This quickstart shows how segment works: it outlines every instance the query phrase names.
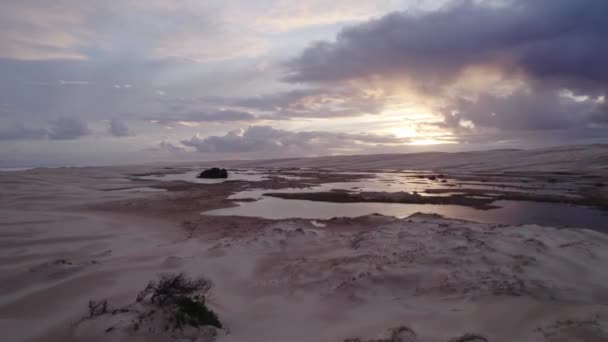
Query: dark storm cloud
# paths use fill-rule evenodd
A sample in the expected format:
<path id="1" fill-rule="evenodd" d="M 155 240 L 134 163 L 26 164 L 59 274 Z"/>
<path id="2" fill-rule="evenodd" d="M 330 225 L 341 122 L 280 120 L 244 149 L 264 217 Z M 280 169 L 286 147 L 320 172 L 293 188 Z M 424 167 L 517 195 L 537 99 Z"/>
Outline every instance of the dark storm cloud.
<path id="1" fill-rule="evenodd" d="M 604 19 L 608 11 L 608 2 L 593 0 L 511 0 L 492 4 L 469 1 L 458 1 L 438 11 L 422 14 L 394 13 L 376 20 L 344 29 L 337 37 L 335 42 L 317 42 L 305 50 L 301 55 L 287 63 L 289 73 L 286 79 L 292 82 L 331 82 L 378 75 L 390 76 L 395 74 L 410 76 L 418 82 L 439 82 L 449 80 L 465 68 L 473 65 L 492 64 L 509 70 L 522 72 L 532 79 L 557 83 L 569 87 L 605 87 L 608 83 L 608 69 L 605 64 L 608 59 L 608 22 Z"/>
<path id="2" fill-rule="evenodd" d="M 326 151 L 337 148 L 345 148 L 360 144 L 400 144 L 405 140 L 389 136 L 383 136 L 367 134 L 353 134 L 311 131 L 301 132 L 295 132 L 278 129 L 268 126 L 251 126 L 244 130 L 238 130 L 230 132 L 223 136 L 211 136 L 203 138 L 196 137 L 180 142 L 184 145 L 193 148 L 198 152 L 221 153 L 279 152 L 291 152 L 298 153 L 316 151 Z"/>

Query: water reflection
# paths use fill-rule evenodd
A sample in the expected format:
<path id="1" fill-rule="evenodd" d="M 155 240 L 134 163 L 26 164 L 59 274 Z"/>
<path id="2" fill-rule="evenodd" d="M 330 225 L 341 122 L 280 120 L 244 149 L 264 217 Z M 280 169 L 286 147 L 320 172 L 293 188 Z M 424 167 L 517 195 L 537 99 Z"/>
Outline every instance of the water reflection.
<path id="1" fill-rule="evenodd" d="M 256 202 L 239 203 L 238 207 L 228 208 L 203 212 L 207 215 L 260 217 L 270 219 L 304 218 L 309 219 L 329 219 L 335 217 L 354 217 L 376 213 L 403 218 L 419 212 L 440 214 L 446 217 L 489 223 L 495 223 L 516 225 L 523 224 L 535 224 L 551 226 L 586 228 L 608 232 L 608 213 L 603 211 L 591 208 L 562 204 L 519 201 L 500 201 L 494 202 L 501 208 L 490 210 L 480 210 L 468 207 L 453 205 L 412 204 L 384 203 L 333 203 L 302 200 L 288 200 L 268 197 L 264 197 Z"/>
<path id="2" fill-rule="evenodd" d="M 562 196 L 577 196 L 571 192 L 575 184 L 568 182 L 557 184 L 548 184 L 537 182 L 523 182 L 512 180 L 497 182 L 486 182 L 469 178 L 465 181 L 439 176 L 435 179 L 430 179 L 430 173 L 409 171 L 372 173 L 364 172 L 348 172 L 348 174 L 358 174 L 375 177 L 355 181 L 328 183 L 303 188 L 269 189 L 251 189 L 232 195 L 230 199 L 255 199 L 256 201 L 242 202 L 236 207 L 204 212 L 210 215 L 227 215 L 261 217 L 271 219 L 303 218 L 310 219 L 329 219 L 335 217 L 353 217 L 375 213 L 399 217 L 406 217 L 418 212 L 439 214 L 447 217 L 489 223 L 512 224 L 534 224 L 567 227 L 577 227 L 608 231 L 608 213 L 597 209 L 558 203 L 546 203 L 523 201 L 497 201 L 493 203 L 499 209 L 481 210 L 465 206 L 451 205 L 385 203 L 334 203 L 264 197 L 264 193 L 275 192 L 291 193 L 310 192 L 322 192 L 335 190 L 354 192 L 416 192 L 421 195 L 446 196 L 463 193 L 465 189 L 486 191 L 475 196 L 488 197 L 495 195 L 495 191 L 524 192 L 533 191 L 538 194 L 558 194 Z M 184 181 L 198 183 L 211 184 L 234 180 L 257 182 L 277 177 L 295 180 L 313 177 L 320 170 L 312 171 L 310 175 L 306 171 L 252 170 L 234 169 L 229 171 L 229 179 L 197 179 L 200 169 L 194 169 L 184 173 L 142 177 L 144 179 L 167 181 Z M 431 193 L 425 191 L 440 191 Z"/>
<path id="3" fill-rule="evenodd" d="M 166 189 L 162 189 L 149 187 L 136 187 L 134 188 L 129 188 L 114 190 L 111 191 L 116 192 L 151 192 L 149 193 L 158 192 L 164 192 L 168 191 Z"/>
<path id="4" fill-rule="evenodd" d="M 536 183 L 532 184 L 524 184 L 520 182 L 500 182 L 462 181 L 446 178 L 431 180 L 420 176 L 426 174 L 419 172 L 400 172 L 398 173 L 374 173 L 372 178 L 355 181 L 327 183 L 303 188 L 290 188 L 274 190 L 264 189 L 253 189 L 235 194 L 231 198 L 235 199 L 254 198 L 260 198 L 265 193 L 275 192 L 288 193 L 313 192 L 321 192 L 335 190 L 343 190 L 353 192 L 402 192 L 417 193 L 422 196 L 428 195 L 437 196 L 448 196 L 456 194 L 463 194 L 465 190 L 483 190 L 488 191 L 487 195 L 491 195 L 493 191 L 506 191 L 514 193 L 525 193 L 533 191 L 538 195 L 558 195 L 566 197 L 577 197 L 576 193 L 571 193 L 572 184 L 565 183 L 545 185 Z M 348 174 L 358 174 L 369 176 L 369 172 L 349 172 Z M 285 178 L 292 177 L 282 174 L 272 175 Z"/>

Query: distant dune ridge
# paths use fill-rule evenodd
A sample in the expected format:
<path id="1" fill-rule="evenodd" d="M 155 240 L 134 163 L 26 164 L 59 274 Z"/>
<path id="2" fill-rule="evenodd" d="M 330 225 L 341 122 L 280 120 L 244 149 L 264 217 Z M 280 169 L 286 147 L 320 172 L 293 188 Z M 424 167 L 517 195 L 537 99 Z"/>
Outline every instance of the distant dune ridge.
<path id="1" fill-rule="evenodd" d="M 598 144 L 594 145 L 583 145 L 524 150 L 513 149 L 451 153 L 447 152 L 426 152 L 406 154 L 394 154 L 335 156 L 283 159 L 256 161 L 229 161 L 228 164 L 241 167 L 275 167 L 280 168 L 299 167 L 368 170 L 373 169 L 425 169 L 464 171 L 534 171 L 545 172 L 549 171 L 592 172 L 608 172 L 608 144 Z"/>

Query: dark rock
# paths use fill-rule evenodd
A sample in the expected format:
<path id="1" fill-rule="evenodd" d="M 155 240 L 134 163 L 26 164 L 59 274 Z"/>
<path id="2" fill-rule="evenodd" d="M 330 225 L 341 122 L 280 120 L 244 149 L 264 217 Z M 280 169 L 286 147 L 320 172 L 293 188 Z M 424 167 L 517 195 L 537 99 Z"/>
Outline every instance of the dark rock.
<path id="1" fill-rule="evenodd" d="M 451 339 L 450 342 L 488 342 L 487 338 L 481 335 L 468 333 L 459 337 Z"/>
<path id="2" fill-rule="evenodd" d="M 226 178 L 228 177 L 228 173 L 226 169 L 215 168 L 211 168 L 203 171 L 199 174 L 197 178 L 201 178 L 220 179 Z"/>

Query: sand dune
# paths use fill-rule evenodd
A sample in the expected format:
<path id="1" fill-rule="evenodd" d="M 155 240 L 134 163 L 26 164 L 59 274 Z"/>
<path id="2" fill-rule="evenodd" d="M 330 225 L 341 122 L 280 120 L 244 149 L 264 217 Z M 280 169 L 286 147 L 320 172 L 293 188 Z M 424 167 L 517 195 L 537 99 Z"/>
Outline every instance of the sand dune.
<path id="1" fill-rule="evenodd" d="M 314 221 L 301 219 L 268 220 L 248 217 L 221 217 L 201 215 L 201 211 L 235 205 L 227 196 L 260 185 L 279 188 L 311 182 L 335 182 L 342 175 L 318 173 L 305 180 L 275 178 L 253 184 L 241 181 L 216 184 L 201 184 L 135 179 L 134 174 L 183 171 L 184 165 L 141 166 L 47 169 L 0 173 L 0 329 L 3 341 L 209 341 L 320 341 L 401 341 L 440 342 L 475 332 L 491 341 L 608 341 L 608 235 L 594 231 L 525 225 L 484 224 L 420 214 L 401 219 L 377 215 Z M 455 169 L 464 175 L 468 172 L 576 172 L 576 177 L 594 177 L 602 182 L 608 169 L 608 146 L 594 146 L 558 149 L 451 154 L 337 157 L 257 162 L 233 162 L 243 167 L 321 167 L 357 170 L 383 168 Z M 209 292 L 208 302 L 227 328 L 214 336 L 163 332 L 158 321 L 152 330 L 111 329 L 115 320 L 103 318 L 83 321 L 89 300 L 107 299 L 114 308 L 132 304 L 140 289 L 162 272 L 180 272 L 210 278 L 214 285 Z M 142 187 L 167 191 L 146 191 Z"/>
<path id="2" fill-rule="evenodd" d="M 231 162 L 226 164 L 244 167 L 272 167 L 283 168 L 296 167 L 329 168 L 351 170 L 382 169 L 410 169 L 491 172 L 520 171 L 554 172 L 561 171 L 595 173 L 606 173 L 608 169 L 608 145 L 581 145 L 583 146 L 559 147 L 531 150 L 503 150 L 453 153 L 435 152 L 402 154 L 340 156 L 253 161 Z"/>

